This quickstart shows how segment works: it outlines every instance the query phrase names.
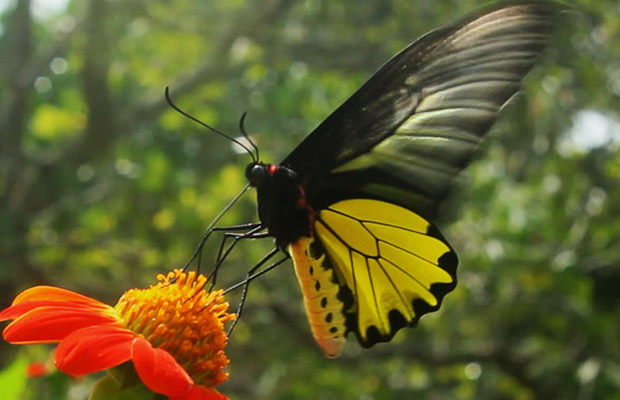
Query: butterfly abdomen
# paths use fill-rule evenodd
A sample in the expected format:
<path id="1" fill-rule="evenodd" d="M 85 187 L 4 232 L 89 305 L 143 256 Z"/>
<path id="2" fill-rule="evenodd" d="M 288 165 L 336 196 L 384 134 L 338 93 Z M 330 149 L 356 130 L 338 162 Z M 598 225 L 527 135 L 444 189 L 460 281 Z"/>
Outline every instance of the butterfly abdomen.
<path id="1" fill-rule="evenodd" d="M 316 254 L 310 250 L 316 239 L 308 237 L 302 237 L 289 245 L 289 253 L 293 260 L 296 273 L 302 291 L 306 313 L 314 338 L 327 356 L 336 357 L 341 353 L 345 342 L 345 317 L 343 311 L 344 303 L 338 299 L 339 285 L 335 282 L 334 271 L 331 267 L 325 253 Z"/>

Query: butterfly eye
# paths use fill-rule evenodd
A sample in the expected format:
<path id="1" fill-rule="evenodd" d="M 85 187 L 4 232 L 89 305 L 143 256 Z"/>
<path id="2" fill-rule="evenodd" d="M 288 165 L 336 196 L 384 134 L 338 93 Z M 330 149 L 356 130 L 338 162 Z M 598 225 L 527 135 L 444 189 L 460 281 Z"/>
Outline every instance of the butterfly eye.
<path id="1" fill-rule="evenodd" d="M 258 164 L 251 164 L 246 171 L 246 176 L 252 186 L 257 186 L 263 182 L 267 173 L 264 165 Z"/>

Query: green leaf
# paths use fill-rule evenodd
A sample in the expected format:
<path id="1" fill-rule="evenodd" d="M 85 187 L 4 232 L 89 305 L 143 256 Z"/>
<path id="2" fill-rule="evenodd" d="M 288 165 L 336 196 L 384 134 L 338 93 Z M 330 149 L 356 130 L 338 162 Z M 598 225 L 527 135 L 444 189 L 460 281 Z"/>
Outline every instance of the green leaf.
<path id="1" fill-rule="evenodd" d="M 21 399 L 27 381 L 26 370 L 29 361 L 24 357 L 17 357 L 11 364 L 0 373 L 0 388 L 2 388 L 2 400 L 16 400 Z"/>

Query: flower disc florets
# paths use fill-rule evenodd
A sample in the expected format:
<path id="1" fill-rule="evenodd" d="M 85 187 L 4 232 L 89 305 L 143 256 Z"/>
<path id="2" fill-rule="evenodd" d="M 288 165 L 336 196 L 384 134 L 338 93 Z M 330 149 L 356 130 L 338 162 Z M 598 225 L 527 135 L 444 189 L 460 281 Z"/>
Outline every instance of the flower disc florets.
<path id="1" fill-rule="evenodd" d="M 176 270 L 165 275 L 158 275 L 158 283 L 147 289 L 133 289 L 125 292 L 116 305 L 115 310 L 123 321 L 124 327 L 142 336 L 154 346 L 169 352 L 194 380 L 196 384 L 213 387 L 225 381 L 229 375 L 223 370 L 229 361 L 223 350 L 228 340 L 224 328 L 224 322 L 234 319 L 234 314 L 227 313 L 228 303 L 224 302 L 221 289 L 210 293 L 204 290 L 207 278 L 194 272 L 185 273 L 181 270 Z"/>

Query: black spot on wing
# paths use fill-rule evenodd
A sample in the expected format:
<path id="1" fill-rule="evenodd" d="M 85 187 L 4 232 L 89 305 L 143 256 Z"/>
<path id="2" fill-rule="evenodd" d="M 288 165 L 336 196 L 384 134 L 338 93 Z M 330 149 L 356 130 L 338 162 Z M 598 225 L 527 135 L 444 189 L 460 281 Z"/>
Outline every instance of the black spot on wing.
<path id="1" fill-rule="evenodd" d="M 365 347 L 369 347 L 378 342 L 381 342 L 383 338 L 378 329 L 373 325 L 371 325 L 367 330 L 366 335 L 367 333 L 367 342 L 365 343 L 360 340 L 360 343 Z M 357 338 L 360 338 L 359 334 Z M 366 344 L 369 343 L 368 345 Z"/>
<path id="2" fill-rule="evenodd" d="M 407 326 L 407 322 L 405 318 L 401 313 L 396 310 L 391 310 L 388 316 L 388 317 L 390 324 L 391 330 L 395 330 L 394 331 L 398 330 L 403 327 Z"/>
<path id="3" fill-rule="evenodd" d="M 438 239 L 444 242 L 446 242 L 446 241 L 441 233 L 437 227 L 431 224 L 428 227 L 426 234 L 427 235 Z"/>
<path id="4" fill-rule="evenodd" d="M 430 225 L 427 232 L 428 235 L 438 239 L 448 246 L 449 251 L 443 254 L 438 260 L 438 266 L 447 272 L 453 278 L 452 282 L 446 283 L 436 283 L 431 286 L 430 290 L 439 301 L 449 292 L 455 288 L 457 281 L 456 272 L 458 264 L 458 258 L 455 252 L 440 232 L 434 225 Z"/>
<path id="5" fill-rule="evenodd" d="M 346 310 L 350 310 L 354 303 L 354 298 L 353 294 L 351 290 L 348 286 L 344 285 L 339 287 L 341 288 L 340 289 L 337 295 L 338 300 L 342 301 L 345 305 L 344 309 Z"/>
<path id="6" fill-rule="evenodd" d="M 437 304 L 433 307 L 420 298 L 412 300 L 412 305 L 415 315 L 414 319 L 409 324 L 403 315 L 398 310 L 391 310 L 388 316 L 390 324 L 390 329 L 389 333 L 385 335 L 381 335 L 377 327 L 373 326 L 368 327 L 366 334 L 367 338 L 365 342 L 355 328 L 357 326 L 356 315 L 351 315 L 351 323 L 347 318 L 347 330 L 355 332 L 361 345 L 366 348 L 372 347 L 374 345 L 381 342 L 389 342 L 398 330 L 406 326 L 413 327 L 417 325 L 419 320 L 423 315 L 437 310 L 441 307 L 444 296 L 455 288 L 457 282 L 456 277 L 456 272 L 458 261 L 456 254 L 452 251 L 448 251 L 438 259 L 438 265 L 453 277 L 453 281 L 449 283 L 436 283 L 430 286 L 431 293 L 437 298 Z M 442 240 L 441 234 L 437 231 Z"/>
<path id="7" fill-rule="evenodd" d="M 437 283 L 431 286 L 431 292 L 439 299 L 443 298 L 447 293 L 453 290 L 457 283 L 457 279 L 456 272 L 458 264 L 458 258 L 455 252 L 451 250 L 451 251 L 445 253 L 439 258 L 438 263 L 439 267 L 443 269 L 450 274 L 454 281 L 447 283 Z"/>
<path id="8" fill-rule="evenodd" d="M 322 245 L 318 240 L 314 240 L 310 245 L 310 257 L 313 259 L 319 259 L 325 252 L 325 251 Z"/>
<path id="9" fill-rule="evenodd" d="M 352 292 L 350 288 L 346 285 L 341 285 L 338 292 L 337 297 L 339 301 L 343 302 L 344 306 L 343 308 L 345 317 L 346 334 L 353 331 L 356 331 L 357 319 L 357 315 L 354 309 L 354 297 Z"/>

